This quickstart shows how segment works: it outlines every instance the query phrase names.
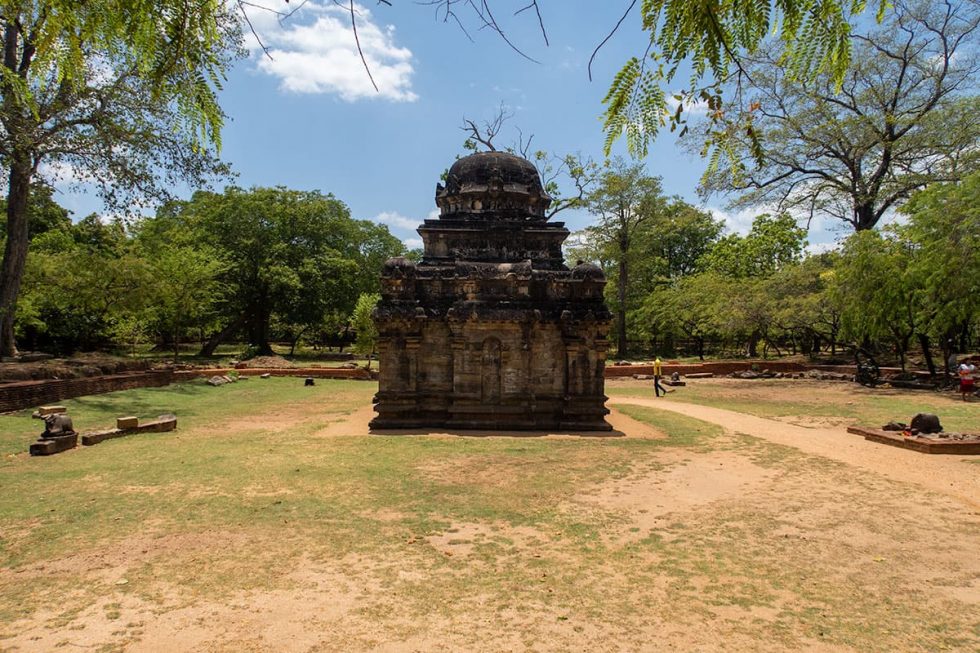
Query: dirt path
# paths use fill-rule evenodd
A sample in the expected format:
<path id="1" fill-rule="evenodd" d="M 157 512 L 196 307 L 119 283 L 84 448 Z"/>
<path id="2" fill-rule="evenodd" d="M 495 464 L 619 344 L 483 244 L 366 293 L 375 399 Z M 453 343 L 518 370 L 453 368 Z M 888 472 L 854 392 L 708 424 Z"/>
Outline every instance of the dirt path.
<path id="1" fill-rule="evenodd" d="M 895 480 L 915 484 L 951 496 L 976 509 L 980 508 L 980 465 L 965 463 L 977 457 L 946 455 L 930 455 L 866 441 L 859 436 L 847 433 L 844 428 L 807 428 L 729 410 L 681 402 L 632 397 L 612 397 L 608 403 L 637 405 L 665 410 L 720 425 L 729 430 L 750 435 L 874 472 Z"/>

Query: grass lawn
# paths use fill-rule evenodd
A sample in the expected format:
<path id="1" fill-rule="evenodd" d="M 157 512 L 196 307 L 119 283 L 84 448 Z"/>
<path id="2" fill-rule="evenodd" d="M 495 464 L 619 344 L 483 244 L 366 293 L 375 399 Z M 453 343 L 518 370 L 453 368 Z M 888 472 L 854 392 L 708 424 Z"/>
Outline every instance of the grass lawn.
<path id="1" fill-rule="evenodd" d="M 198 383 L 101 395 L 66 402 L 78 430 L 110 426 L 117 415 L 177 413 L 179 431 L 122 438 L 44 459 L 26 456 L 26 446 L 42 428 L 24 412 L 0 418 L 0 650 L 186 651 L 529 650 L 744 650 L 909 651 L 976 650 L 980 643 L 980 515 L 945 495 L 921 492 L 856 469 L 674 414 L 628 405 L 622 411 L 657 428 L 666 438 L 533 438 L 344 436 L 327 427 L 371 401 L 374 383 L 324 380 L 307 389 L 300 379 L 272 378 L 214 388 Z"/>

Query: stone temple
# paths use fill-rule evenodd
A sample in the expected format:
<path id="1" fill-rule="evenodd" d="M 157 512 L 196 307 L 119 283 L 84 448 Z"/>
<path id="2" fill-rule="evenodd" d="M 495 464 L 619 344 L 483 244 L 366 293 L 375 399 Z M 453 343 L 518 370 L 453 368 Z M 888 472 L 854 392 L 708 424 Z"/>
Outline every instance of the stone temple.
<path id="1" fill-rule="evenodd" d="M 611 430 L 605 419 L 604 370 L 610 315 L 603 298 L 605 279 L 600 267 L 581 263 L 570 270 L 564 263 L 561 245 L 569 233 L 562 223 L 549 223 L 545 214 L 551 202 L 532 163 L 507 152 L 473 153 L 453 163 L 444 186 L 436 185 L 436 200 L 441 216 L 426 220 L 418 230 L 424 243 L 423 259 L 417 264 L 401 257 L 388 260 L 382 270 L 381 299 L 373 315 L 379 332 L 380 380 L 372 429 L 431 427 L 515 430 Z"/>

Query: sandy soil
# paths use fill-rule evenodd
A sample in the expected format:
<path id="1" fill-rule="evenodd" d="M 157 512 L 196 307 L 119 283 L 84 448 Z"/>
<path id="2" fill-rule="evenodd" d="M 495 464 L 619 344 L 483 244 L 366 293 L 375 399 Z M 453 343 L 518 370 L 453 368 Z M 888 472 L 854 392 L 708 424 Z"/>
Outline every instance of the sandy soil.
<path id="1" fill-rule="evenodd" d="M 609 400 L 610 404 L 629 404 L 653 407 L 678 413 L 723 426 L 728 430 L 764 439 L 775 443 L 794 447 L 804 452 L 821 456 L 879 474 L 901 482 L 913 484 L 948 495 L 975 509 L 980 509 L 980 473 L 971 465 L 965 465 L 963 461 L 976 460 L 976 456 L 929 455 L 866 441 L 862 437 L 847 433 L 843 428 L 805 427 L 728 410 L 680 402 L 644 398 L 616 397 Z"/>
<path id="2" fill-rule="evenodd" d="M 677 401 L 616 397 L 609 403 L 650 406 L 718 424 L 728 432 L 708 450 L 668 448 L 637 459 L 626 474 L 583 488 L 554 507 L 571 524 L 581 515 L 602 515 L 601 548 L 585 550 L 552 527 L 491 521 L 435 524 L 423 537 L 398 530 L 404 515 L 384 507 L 366 516 L 392 537 L 391 548 L 330 558 L 312 554 L 276 561 L 277 545 L 316 552 L 317 542 L 291 542 L 288 534 L 250 534 L 216 531 L 190 536 L 147 530 L 108 549 L 87 550 L 38 568 L 0 571 L 0 582 L 16 582 L 15 574 L 51 577 L 81 569 L 87 581 L 102 588 L 103 597 L 67 618 L 59 605 L 0 628 L 0 649 L 15 651 L 85 650 L 136 653 L 204 652 L 431 651 L 784 651 L 931 650 L 921 644 L 914 621 L 958 635 L 952 650 L 978 650 L 980 635 L 974 614 L 980 599 L 980 469 L 957 456 L 930 456 L 874 444 L 817 420 L 805 426 Z M 151 567 L 176 568 L 230 551 L 268 551 L 276 580 L 260 590 L 239 590 L 219 601 L 195 597 L 177 580 L 159 574 L 137 591 L 129 579 Z M 463 458 L 450 465 L 432 459 L 418 469 L 421 474 L 447 485 L 466 483 L 496 491 L 521 479 L 502 477 L 483 458 Z M 373 409 L 367 405 L 317 431 L 323 437 L 366 436 Z M 609 419 L 617 438 L 664 438 L 663 434 L 612 407 Z M 739 433 L 790 448 L 799 459 L 766 458 L 766 447 L 744 443 Z M 284 411 L 268 421 L 278 429 L 309 421 L 309 415 Z M 823 642 L 824 628 L 801 626 L 814 613 L 838 639 Z M 881 642 L 863 632 L 875 628 Z"/>

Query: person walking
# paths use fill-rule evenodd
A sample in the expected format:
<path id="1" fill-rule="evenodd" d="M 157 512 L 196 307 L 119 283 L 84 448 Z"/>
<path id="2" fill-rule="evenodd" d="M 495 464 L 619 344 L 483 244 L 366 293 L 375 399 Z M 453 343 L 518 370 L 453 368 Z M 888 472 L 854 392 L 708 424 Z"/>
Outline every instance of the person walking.
<path id="1" fill-rule="evenodd" d="M 965 362 L 960 365 L 958 372 L 960 383 L 960 392 L 964 401 L 966 401 L 968 396 L 975 391 L 974 373 L 976 369 L 975 365 Z"/>
<path id="2" fill-rule="evenodd" d="M 660 381 L 662 377 L 662 361 L 658 356 L 654 362 L 654 383 L 655 393 L 657 397 L 660 397 L 662 392 L 665 396 L 667 393 L 666 389 L 661 385 Z"/>

